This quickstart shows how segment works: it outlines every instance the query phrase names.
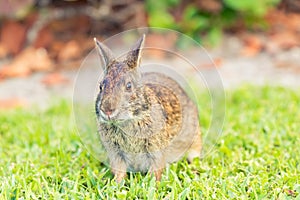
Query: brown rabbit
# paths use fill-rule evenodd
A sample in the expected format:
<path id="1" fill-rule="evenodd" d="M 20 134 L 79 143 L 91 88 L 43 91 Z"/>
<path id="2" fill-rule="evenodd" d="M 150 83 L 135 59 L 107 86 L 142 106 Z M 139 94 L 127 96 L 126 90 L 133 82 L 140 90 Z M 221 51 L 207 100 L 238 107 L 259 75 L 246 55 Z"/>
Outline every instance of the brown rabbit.
<path id="1" fill-rule="evenodd" d="M 105 66 L 104 75 L 99 87 L 99 93 L 96 100 L 95 107 L 97 118 L 100 138 L 108 156 L 112 171 L 118 183 L 126 176 L 126 170 L 140 171 L 145 172 L 149 171 L 154 174 L 157 180 L 160 180 L 163 169 L 167 164 L 178 160 L 188 151 L 188 161 L 200 156 L 201 148 L 201 140 L 197 107 L 176 81 L 160 73 L 140 73 L 138 69 L 141 61 L 142 48 L 145 40 L 145 34 L 127 55 L 123 61 L 116 60 L 111 52 L 106 46 L 95 39 L 96 47 L 100 55 Z"/>

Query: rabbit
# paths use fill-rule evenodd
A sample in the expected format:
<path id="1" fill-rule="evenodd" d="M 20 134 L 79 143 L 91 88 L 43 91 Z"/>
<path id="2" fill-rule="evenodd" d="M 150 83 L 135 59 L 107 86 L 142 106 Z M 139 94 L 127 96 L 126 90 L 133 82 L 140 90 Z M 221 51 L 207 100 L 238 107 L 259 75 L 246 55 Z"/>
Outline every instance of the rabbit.
<path id="1" fill-rule="evenodd" d="M 161 73 L 153 72 L 141 73 L 139 69 L 141 61 L 142 50 L 145 40 L 144 34 L 137 42 L 123 60 L 115 59 L 110 49 L 95 38 L 94 38 L 97 51 L 104 64 L 104 75 L 99 84 L 99 92 L 96 97 L 95 108 L 98 130 L 101 142 L 107 153 L 111 169 L 117 182 L 121 182 L 126 176 L 127 170 L 133 171 L 148 172 L 154 175 L 157 181 L 161 180 L 163 170 L 167 165 L 180 159 L 187 153 L 187 158 L 190 163 L 194 158 L 200 157 L 202 145 L 197 107 L 177 82 L 171 78 Z"/>

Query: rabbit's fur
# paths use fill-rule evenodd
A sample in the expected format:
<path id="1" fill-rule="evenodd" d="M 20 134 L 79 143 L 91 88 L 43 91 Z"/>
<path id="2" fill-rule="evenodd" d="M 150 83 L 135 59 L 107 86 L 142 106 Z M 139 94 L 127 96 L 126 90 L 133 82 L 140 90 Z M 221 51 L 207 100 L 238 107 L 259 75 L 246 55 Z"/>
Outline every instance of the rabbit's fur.
<path id="1" fill-rule="evenodd" d="M 150 171 L 155 174 L 157 180 L 160 180 L 162 171 L 166 164 L 176 161 L 182 157 L 188 151 L 188 160 L 191 161 L 196 157 L 200 157 L 201 145 L 201 141 L 198 116 L 198 112 L 196 106 L 176 81 L 160 73 L 147 73 L 141 74 L 138 69 L 141 58 L 141 52 L 145 39 L 144 35 L 128 54 L 125 60 L 119 61 L 114 58 L 112 53 L 106 46 L 95 39 L 96 47 L 105 65 L 104 76 L 99 86 L 99 93 L 96 100 L 95 107 L 98 123 L 99 132 L 102 143 L 107 152 L 112 170 L 118 182 L 124 178 L 127 170 L 140 171 Z"/>

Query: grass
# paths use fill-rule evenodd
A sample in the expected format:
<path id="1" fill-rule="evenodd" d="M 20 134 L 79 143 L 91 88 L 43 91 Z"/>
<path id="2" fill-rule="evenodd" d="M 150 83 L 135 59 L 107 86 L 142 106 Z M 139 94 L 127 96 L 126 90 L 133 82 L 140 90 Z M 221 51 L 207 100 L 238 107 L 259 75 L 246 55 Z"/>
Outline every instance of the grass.
<path id="1" fill-rule="evenodd" d="M 23 109 L 17 109 L 0 113 L 0 199 L 200 199 L 294 199 L 300 199 L 300 90 L 293 90 L 276 87 L 259 87 L 245 86 L 227 93 L 227 108 L 223 134 L 217 144 L 215 152 L 208 157 L 189 165 L 185 160 L 171 165 L 165 171 L 161 182 L 157 183 L 151 175 L 128 174 L 128 178 L 121 184 L 116 184 L 109 169 L 100 163 L 85 150 L 75 130 L 75 125 L 70 117 L 71 113 L 69 102 L 64 101 L 52 106 L 47 110 L 42 112 Z"/>

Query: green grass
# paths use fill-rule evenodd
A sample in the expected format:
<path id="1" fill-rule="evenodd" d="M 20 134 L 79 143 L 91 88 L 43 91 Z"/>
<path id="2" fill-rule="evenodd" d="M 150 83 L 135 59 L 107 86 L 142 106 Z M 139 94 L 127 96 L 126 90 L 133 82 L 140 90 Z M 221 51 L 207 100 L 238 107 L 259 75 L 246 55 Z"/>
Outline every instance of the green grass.
<path id="1" fill-rule="evenodd" d="M 19 109 L 0 113 L 0 199 L 126 199 L 204 199 L 287 199 L 300 198 L 300 91 L 274 87 L 257 87 L 246 86 L 227 92 L 226 117 L 223 134 L 218 142 L 214 153 L 202 160 L 189 165 L 184 160 L 170 166 L 165 171 L 161 182 L 157 183 L 151 175 L 129 174 L 127 179 L 119 185 L 114 182 L 113 177 L 109 169 L 100 163 L 87 152 L 81 143 L 72 120 L 70 106 L 68 102 L 59 103 L 42 112 Z"/>

